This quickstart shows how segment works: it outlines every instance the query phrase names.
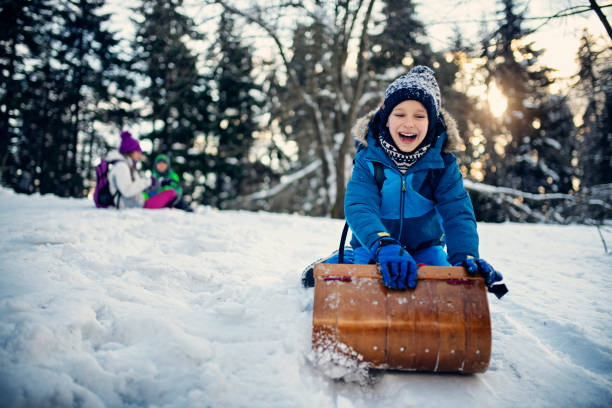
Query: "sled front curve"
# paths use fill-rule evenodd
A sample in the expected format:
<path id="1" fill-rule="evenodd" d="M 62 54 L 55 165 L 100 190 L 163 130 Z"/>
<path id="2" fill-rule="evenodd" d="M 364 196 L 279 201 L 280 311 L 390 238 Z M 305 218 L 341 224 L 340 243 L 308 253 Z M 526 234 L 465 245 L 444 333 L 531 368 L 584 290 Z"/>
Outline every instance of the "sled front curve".
<path id="1" fill-rule="evenodd" d="M 331 350 L 348 355 L 358 356 L 372 368 L 417 371 L 472 373 L 486 372 L 489 364 L 491 352 L 491 328 L 486 286 L 482 277 L 470 277 L 462 267 L 421 266 L 418 270 L 418 283 L 416 288 L 402 291 L 387 289 L 383 284 L 376 265 L 330 264 L 315 264 L 314 269 L 314 296 L 312 341 L 314 351 Z"/>

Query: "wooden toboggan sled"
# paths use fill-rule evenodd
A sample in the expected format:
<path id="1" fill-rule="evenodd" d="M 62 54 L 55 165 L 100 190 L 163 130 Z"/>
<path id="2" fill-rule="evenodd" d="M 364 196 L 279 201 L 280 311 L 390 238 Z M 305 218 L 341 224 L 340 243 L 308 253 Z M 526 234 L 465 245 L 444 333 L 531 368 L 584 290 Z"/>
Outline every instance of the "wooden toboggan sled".
<path id="1" fill-rule="evenodd" d="M 491 353 L 491 327 L 486 285 L 482 277 L 469 277 L 462 267 L 445 267 L 423 266 L 418 269 L 418 283 L 416 289 L 401 291 L 386 289 L 375 265 L 331 264 L 319 264 L 314 265 L 314 295 L 312 340 L 314 350 L 328 350 L 353 356 L 368 364 L 370 368 L 399 370 L 466 373 L 480 373 L 487 370 Z"/>

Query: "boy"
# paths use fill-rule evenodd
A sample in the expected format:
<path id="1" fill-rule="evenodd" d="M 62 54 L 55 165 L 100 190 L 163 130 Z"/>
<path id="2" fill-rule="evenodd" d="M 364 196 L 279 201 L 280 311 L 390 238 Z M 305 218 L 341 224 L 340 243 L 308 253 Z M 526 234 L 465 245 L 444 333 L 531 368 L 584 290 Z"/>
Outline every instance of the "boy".
<path id="1" fill-rule="evenodd" d="M 178 175 L 171 167 L 170 160 L 168 156 L 164 154 L 160 154 L 155 157 L 152 173 L 153 177 L 155 178 L 161 187 L 156 191 L 148 194 L 151 197 L 159 193 L 169 190 L 173 190 L 176 194 L 176 198 L 171 204 L 171 206 L 188 212 L 193 212 L 193 210 L 182 198 L 182 189 L 179 183 L 180 180 Z"/>
<path id="2" fill-rule="evenodd" d="M 374 261 L 379 265 L 384 284 L 391 289 L 416 288 L 418 263 L 443 266 L 462 265 L 472 275 L 479 273 L 483 275 L 488 286 L 502 279 L 501 275 L 479 256 L 475 217 L 470 199 L 462 184 L 462 177 L 454 156 L 450 152 L 459 139 L 454 122 L 441 108 L 440 92 L 432 70 L 423 66 L 416 66 L 407 74 L 395 80 L 385 91 L 383 104 L 362 128 L 362 133 L 357 135 L 360 148 L 356 156 L 352 177 L 348 184 L 345 199 L 345 216 L 353 234 L 351 245 L 354 249 L 354 263 L 369 263 Z M 382 173 L 385 181 L 377 181 L 377 172 Z M 447 129 L 447 122 L 452 125 L 452 132 Z M 446 244 L 448 254 L 443 250 Z"/>

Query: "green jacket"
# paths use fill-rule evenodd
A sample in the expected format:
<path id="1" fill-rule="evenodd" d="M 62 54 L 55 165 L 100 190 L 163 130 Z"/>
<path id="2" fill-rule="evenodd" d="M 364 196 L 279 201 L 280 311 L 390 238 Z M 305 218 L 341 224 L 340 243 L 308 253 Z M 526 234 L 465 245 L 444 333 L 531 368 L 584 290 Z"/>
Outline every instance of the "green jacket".
<path id="1" fill-rule="evenodd" d="M 176 191 L 177 197 L 182 197 L 182 189 L 180 185 L 180 179 L 177 173 L 171 168 L 170 163 L 168 156 L 163 154 L 159 154 L 154 161 L 154 165 L 152 171 L 152 175 L 160 182 L 164 180 L 170 180 L 170 184 L 163 186 L 154 192 L 147 193 L 145 199 L 146 199 L 166 190 L 172 189 Z M 161 161 L 165 162 L 168 166 L 167 170 L 163 174 L 159 173 L 156 169 L 156 164 Z"/>

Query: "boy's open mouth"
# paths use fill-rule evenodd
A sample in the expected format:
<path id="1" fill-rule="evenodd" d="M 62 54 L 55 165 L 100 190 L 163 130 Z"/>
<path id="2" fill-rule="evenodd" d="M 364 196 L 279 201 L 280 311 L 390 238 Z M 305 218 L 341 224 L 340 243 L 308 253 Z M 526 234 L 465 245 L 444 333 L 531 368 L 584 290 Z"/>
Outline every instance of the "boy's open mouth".
<path id="1" fill-rule="evenodd" d="M 399 132 L 400 140 L 405 143 L 410 143 L 414 141 L 417 137 L 417 134 L 415 133 L 400 133 Z"/>

